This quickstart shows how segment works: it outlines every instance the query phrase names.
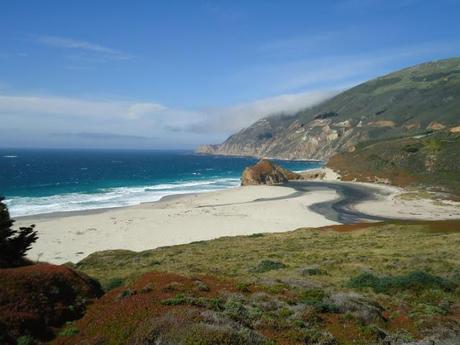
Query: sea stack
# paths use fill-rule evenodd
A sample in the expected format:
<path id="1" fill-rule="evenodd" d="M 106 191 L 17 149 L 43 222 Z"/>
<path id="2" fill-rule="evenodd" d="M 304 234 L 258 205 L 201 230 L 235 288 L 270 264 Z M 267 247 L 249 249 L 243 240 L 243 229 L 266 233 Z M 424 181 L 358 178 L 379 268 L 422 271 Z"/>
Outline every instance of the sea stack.
<path id="1" fill-rule="evenodd" d="M 241 186 L 252 185 L 262 185 L 260 184 L 271 185 L 280 184 L 288 182 L 290 180 L 295 180 L 304 179 L 301 175 L 293 172 L 280 166 L 273 163 L 267 159 L 261 159 L 257 164 L 248 167 L 243 171 L 241 179 Z"/>

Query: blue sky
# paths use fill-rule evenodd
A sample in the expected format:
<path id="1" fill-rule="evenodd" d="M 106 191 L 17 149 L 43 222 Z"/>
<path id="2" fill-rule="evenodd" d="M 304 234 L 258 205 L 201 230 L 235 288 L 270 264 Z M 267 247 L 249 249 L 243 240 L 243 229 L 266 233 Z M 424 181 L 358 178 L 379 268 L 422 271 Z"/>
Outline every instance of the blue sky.
<path id="1" fill-rule="evenodd" d="M 135 148 L 191 148 L 198 144 L 220 142 L 230 134 L 260 118 L 274 113 L 293 112 L 321 101 L 339 91 L 363 81 L 416 63 L 460 55 L 460 2 L 456 0 L 431 0 L 255 1 L 13 1 L 3 0 L 0 5 L 0 146 Z"/>

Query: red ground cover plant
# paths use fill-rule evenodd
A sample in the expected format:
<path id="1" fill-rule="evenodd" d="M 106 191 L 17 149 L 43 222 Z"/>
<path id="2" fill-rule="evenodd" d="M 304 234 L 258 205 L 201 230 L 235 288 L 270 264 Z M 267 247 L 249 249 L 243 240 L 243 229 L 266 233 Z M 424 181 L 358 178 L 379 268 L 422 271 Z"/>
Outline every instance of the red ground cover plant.
<path id="1" fill-rule="evenodd" d="M 198 312 L 200 308 L 189 303 L 181 303 L 180 296 L 184 295 L 192 296 L 198 300 L 202 298 L 210 302 L 220 294 L 227 292 L 231 293 L 237 291 L 232 283 L 208 277 L 188 278 L 175 274 L 169 273 L 151 272 L 145 274 L 127 287 L 121 287 L 110 291 L 98 300 L 97 304 L 90 306 L 84 318 L 74 324 L 79 333 L 70 337 L 60 336 L 52 344 L 123 344 L 127 342 L 136 343 L 136 338 L 141 342 L 148 338 L 151 330 L 150 320 L 162 322 L 161 328 L 189 326 L 191 322 L 199 321 L 200 316 Z"/>
<path id="2" fill-rule="evenodd" d="M 85 275 L 64 266 L 59 266 L 43 263 L 15 268 L 0 269 L 0 337 L 4 337 L 0 343 L 14 343 L 14 339 L 20 336 L 28 335 L 36 339 L 43 341 L 51 339 L 54 335 L 54 329 L 61 326 L 67 321 L 76 319 L 82 316 L 88 303 L 102 295 L 102 291 L 98 283 Z"/>

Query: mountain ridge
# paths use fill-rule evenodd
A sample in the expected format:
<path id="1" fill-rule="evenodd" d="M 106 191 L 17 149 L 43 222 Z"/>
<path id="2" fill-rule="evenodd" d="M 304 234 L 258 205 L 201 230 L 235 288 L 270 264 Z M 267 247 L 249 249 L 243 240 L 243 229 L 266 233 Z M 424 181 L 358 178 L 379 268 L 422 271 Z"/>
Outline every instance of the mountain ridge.
<path id="1" fill-rule="evenodd" d="M 347 90 L 317 105 L 288 116 L 280 115 L 263 118 L 234 134 L 221 144 L 213 145 L 204 145 L 197 148 L 196 153 L 264 157 L 286 159 L 314 159 L 327 160 L 337 153 L 352 152 L 358 143 L 374 139 L 410 136 L 443 129 L 455 128 L 460 121 L 460 57 L 428 62 L 406 68 L 365 82 Z"/>

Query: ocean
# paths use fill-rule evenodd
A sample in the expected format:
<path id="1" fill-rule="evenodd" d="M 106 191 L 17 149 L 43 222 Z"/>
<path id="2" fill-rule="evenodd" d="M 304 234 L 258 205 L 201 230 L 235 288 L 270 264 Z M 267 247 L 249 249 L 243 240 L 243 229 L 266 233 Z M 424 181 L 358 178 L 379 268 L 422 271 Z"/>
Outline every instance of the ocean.
<path id="1" fill-rule="evenodd" d="M 189 151 L 102 150 L 38 149 L 0 149 L 0 195 L 4 195 L 12 216 L 16 217 L 55 212 L 84 210 L 125 206 L 148 202 L 156 201 L 167 195 L 215 191 L 239 186 L 242 170 L 247 166 L 255 163 L 258 159 L 245 157 L 232 157 L 199 155 Z M 274 161 L 291 170 L 297 171 L 321 167 L 321 162 L 303 161 Z"/>

